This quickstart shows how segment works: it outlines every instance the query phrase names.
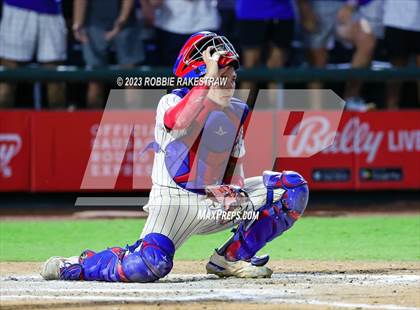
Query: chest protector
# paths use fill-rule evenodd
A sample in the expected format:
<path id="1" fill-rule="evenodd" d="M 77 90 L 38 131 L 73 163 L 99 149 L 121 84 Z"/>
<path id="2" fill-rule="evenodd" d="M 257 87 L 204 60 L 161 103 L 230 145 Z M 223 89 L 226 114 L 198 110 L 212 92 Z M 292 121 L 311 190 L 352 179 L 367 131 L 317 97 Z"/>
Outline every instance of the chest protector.
<path id="1" fill-rule="evenodd" d="M 240 129 L 244 123 L 248 112 L 246 104 L 237 99 L 232 99 L 230 106 L 224 109 L 210 112 L 203 124 L 194 123 L 188 131 L 188 134 L 169 143 L 165 149 L 165 163 L 168 173 L 177 185 L 189 191 L 200 194 L 205 194 L 204 188 L 208 185 L 222 184 L 228 162 Z"/>

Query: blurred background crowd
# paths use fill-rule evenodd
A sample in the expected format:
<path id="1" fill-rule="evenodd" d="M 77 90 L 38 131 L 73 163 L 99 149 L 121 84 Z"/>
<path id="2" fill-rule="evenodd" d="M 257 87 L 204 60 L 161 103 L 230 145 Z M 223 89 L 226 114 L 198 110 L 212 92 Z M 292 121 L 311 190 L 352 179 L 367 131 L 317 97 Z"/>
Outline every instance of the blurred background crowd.
<path id="1" fill-rule="evenodd" d="M 3 0 L 0 28 L 0 53 L 1 65 L 5 68 L 29 67 L 34 66 L 53 68 L 60 66 L 72 66 L 96 69 L 106 67 L 135 68 L 139 66 L 172 66 L 182 45 L 191 34 L 204 30 L 214 31 L 227 36 L 240 54 L 243 68 L 361 68 L 420 67 L 420 0 L 200 0 L 77 0 L 71 1 L 49 0 Z M 331 88 L 344 98 L 349 106 L 368 108 L 373 101 L 378 108 L 396 109 L 418 107 L 420 100 L 420 80 L 404 83 L 396 81 L 365 84 L 360 80 L 351 80 L 345 83 L 324 83 L 315 79 L 309 83 L 280 84 L 274 81 L 262 86 L 269 88 Z M 109 88 L 116 87 L 99 81 L 91 81 L 87 84 L 54 82 L 40 86 L 37 92 L 43 95 L 42 107 L 56 109 L 72 107 L 81 108 L 102 108 L 105 104 Z M 0 108 L 32 107 L 37 93 L 32 83 L 0 83 Z M 255 86 L 253 81 L 243 81 L 240 86 L 245 88 Z"/>

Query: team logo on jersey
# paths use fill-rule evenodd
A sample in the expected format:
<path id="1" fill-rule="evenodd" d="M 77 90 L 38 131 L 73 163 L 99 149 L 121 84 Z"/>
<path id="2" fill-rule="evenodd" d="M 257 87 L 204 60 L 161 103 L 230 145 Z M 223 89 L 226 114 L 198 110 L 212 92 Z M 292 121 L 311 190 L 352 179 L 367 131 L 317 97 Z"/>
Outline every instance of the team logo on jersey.
<path id="1" fill-rule="evenodd" d="M 218 130 L 213 133 L 217 134 L 219 136 L 223 136 L 227 134 L 228 132 L 223 130 L 222 126 L 219 126 Z"/>
<path id="2" fill-rule="evenodd" d="M 16 134 L 0 134 L 0 173 L 3 177 L 8 178 L 12 176 L 12 169 L 10 166 L 11 159 L 18 154 L 20 150 L 22 145 L 22 141 L 20 135 Z"/>

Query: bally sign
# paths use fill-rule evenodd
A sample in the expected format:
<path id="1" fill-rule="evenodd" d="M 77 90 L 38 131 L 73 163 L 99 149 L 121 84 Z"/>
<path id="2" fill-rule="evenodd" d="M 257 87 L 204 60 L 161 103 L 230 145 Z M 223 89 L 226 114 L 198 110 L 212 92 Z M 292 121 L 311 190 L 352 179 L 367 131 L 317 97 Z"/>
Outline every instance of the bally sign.
<path id="1" fill-rule="evenodd" d="M 366 162 L 371 163 L 375 160 L 380 146 L 384 145 L 388 152 L 420 152 L 420 129 L 405 130 L 391 129 L 387 131 L 383 130 L 372 130 L 368 122 L 362 122 L 360 118 L 356 116 L 347 121 L 335 137 L 331 136 L 330 125 L 327 117 L 318 116 L 304 120 L 300 126 L 301 133 L 297 136 L 292 137 L 287 145 L 287 149 L 290 156 L 297 157 L 302 157 L 303 154 L 313 154 L 313 149 L 320 150 L 324 154 L 334 154 L 338 153 L 347 154 L 366 154 Z M 327 147 L 333 140 L 331 147 Z"/>
<path id="2" fill-rule="evenodd" d="M 404 184 L 409 188 L 418 188 L 420 184 L 420 117 L 419 112 L 408 111 L 404 112 L 387 112 L 356 113 L 344 113 L 337 133 L 334 138 L 330 133 L 330 125 L 329 118 L 321 115 L 308 118 L 301 122 L 295 130 L 298 134 L 290 138 L 286 148 L 289 156 L 294 158 L 277 158 L 277 168 L 304 170 L 305 176 L 312 180 L 314 187 L 324 188 L 346 188 L 350 185 L 359 188 L 391 188 Z M 385 175 L 392 171 L 401 171 L 400 178 L 382 177 L 377 173 L 377 179 L 363 177 L 367 171 L 379 171 Z M 305 161 L 298 158 L 307 153 L 311 153 L 313 149 L 324 149 L 309 160 Z M 342 171 L 351 171 L 347 178 L 342 178 Z M 364 183 L 368 178 L 370 182 L 368 184 Z M 332 145 L 326 147 L 332 140 Z"/>

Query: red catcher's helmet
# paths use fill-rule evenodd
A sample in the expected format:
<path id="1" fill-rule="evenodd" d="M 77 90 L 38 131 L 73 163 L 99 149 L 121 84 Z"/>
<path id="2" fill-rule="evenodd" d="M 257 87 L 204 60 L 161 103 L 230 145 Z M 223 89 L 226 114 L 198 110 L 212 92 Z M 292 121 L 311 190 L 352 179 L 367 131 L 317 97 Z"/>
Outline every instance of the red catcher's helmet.
<path id="1" fill-rule="evenodd" d="M 229 65 L 233 65 L 235 69 L 239 68 L 239 57 L 232 44 L 228 41 L 226 37 L 217 35 L 216 33 L 206 31 L 202 31 L 194 34 L 188 39 L 182 48 L 178 56 L 175 64 L 173 68 L 173 72 L 176 76 L 186 78 L 194 78 L 203 76 L 206 72 L 206 66 L 203 59 L 202 54 L 209 46 L 215 47 L 212 52 L 219 51 L 225 51 L 228 53 L 220 57 L 218 64 L 222 67 Z"/>

